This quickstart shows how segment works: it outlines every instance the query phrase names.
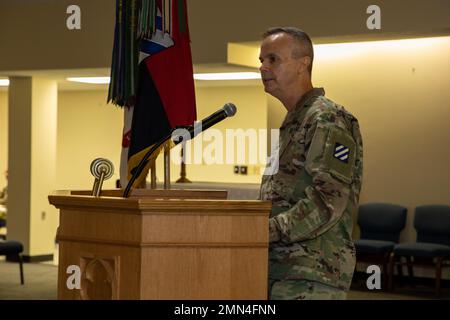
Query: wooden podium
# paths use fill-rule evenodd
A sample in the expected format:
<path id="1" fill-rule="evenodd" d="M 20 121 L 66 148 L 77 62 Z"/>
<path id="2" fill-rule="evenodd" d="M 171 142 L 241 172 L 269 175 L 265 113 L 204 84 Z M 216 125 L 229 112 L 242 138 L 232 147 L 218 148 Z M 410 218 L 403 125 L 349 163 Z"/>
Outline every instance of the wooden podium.
<path id="1" fill-rule="evenodd" d="M 68 192 L 48 196 L 49 201 L 60 210 L 60 223 L 57 234 L 59 245 L 58 299 L 261 299 L 267 299 L 268 243 L 268 219 L 271 208 L 270 201 L 240 201 L 226 200 L 226 191 L 184 190 L 142 190 L 136 189 L 129 198 L 121 198 L 122 190 L 103 191 L 101 197 L 89 196 L 90 191 Z M 74 279 L 80 279 L 80 287 L 73 287 Z"/>

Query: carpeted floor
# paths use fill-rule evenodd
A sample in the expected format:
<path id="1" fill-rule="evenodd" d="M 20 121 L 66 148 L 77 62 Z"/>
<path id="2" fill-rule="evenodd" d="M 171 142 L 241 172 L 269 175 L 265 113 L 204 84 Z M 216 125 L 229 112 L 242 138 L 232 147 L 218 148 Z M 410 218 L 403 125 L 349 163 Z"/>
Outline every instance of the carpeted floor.
<path id="1" fill-rule="evenodd" d="M 57 266 L 48 264 L 36 263 L 23 263 L 25 285 L 20 285 L 20 279 L 19 264 L 10 262 L 0 261 L 0 300 L 53 300 L 57 298 Z"/>
<path id="2" fill-rule="evenodd" d="M 0 300 L 53 300 L 57 298 L 57 266 L 45 263 L 24 263 L 24 269 L 25 285 L 20 285 L 19 264 L 15 263 L 0 261 Z M 364 281 L 355 281 L 348 295 L 348 300 L 397 300 L 436 299 L 433 291 L 433 287 L 425 286 L 417 286 L 414 288 L 406 285 L 396 289 L 395 293 L 389 293 L 382 291 L 369 291 L 365 286 Z M 441 299 L 450 299 L 450 290 L 445 287 Z"/>

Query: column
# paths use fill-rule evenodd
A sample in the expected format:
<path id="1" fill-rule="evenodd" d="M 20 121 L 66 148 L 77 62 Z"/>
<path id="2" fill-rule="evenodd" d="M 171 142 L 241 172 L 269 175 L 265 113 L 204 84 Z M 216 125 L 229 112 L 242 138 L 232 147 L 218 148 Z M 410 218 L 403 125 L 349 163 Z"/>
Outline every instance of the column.
<path id="1" fill-rule="evenodd" d="M 8 164 L 9 173 L 8 226 L 7 239 L 21 241 L 24 246 L 24 257 L 34 261 L 50 259 L 55 247 L 54 243 L 58 221 L 56 209 L 49 205 L 47 197 L 55 188 L 56 157 L 57 103 L 57 81 L 31 77 L 11 77 L 9 91 L 9 132 L 8 137 L 9 141 Z"/>

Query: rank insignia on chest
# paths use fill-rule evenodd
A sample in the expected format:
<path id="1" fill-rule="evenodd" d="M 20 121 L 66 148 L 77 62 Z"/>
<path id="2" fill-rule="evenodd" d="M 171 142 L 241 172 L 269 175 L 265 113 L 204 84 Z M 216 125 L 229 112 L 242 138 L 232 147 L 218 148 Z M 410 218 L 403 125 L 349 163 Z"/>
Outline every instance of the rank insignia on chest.
<path id="1" fill-rule="evenodd" d="M 334 153 L 334 157 L 341 161 L 345 163 L 348 163 L 350 153 L 350 149 L 344 145 L 339 143 L 335 143 Z"/>

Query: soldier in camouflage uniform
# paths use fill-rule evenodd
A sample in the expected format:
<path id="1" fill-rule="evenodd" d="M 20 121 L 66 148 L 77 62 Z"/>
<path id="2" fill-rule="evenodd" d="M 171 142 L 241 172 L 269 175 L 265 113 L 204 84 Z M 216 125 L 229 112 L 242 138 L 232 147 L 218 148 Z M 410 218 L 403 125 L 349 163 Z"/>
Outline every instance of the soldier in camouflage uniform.
<path id="1" fill-rule="evenodd" d="M 313 50 L 310 38 L 301 30 L 294 28 L 273 28 L 264 33 L 260 56 L 262 80 L 266 91 L 281 101 L 288 111 L 280 130 L 279 157 L 279 169 L 275 174 L 263 176 L 261 187 L 261 200 L 271 200 L 273 205 L 269 223 L 270 242 L 269 257 L 269 298 L 274 299 L 345 299 L 350 286 L 355 265 L 355 251 L 351 236 L 353 227 L 352 216 L 358 205 L 362 176 L 362 140 L 357 119 L 341 106 L 326 98 L 323 88 L 313 88 L 311 81 Z"/>

